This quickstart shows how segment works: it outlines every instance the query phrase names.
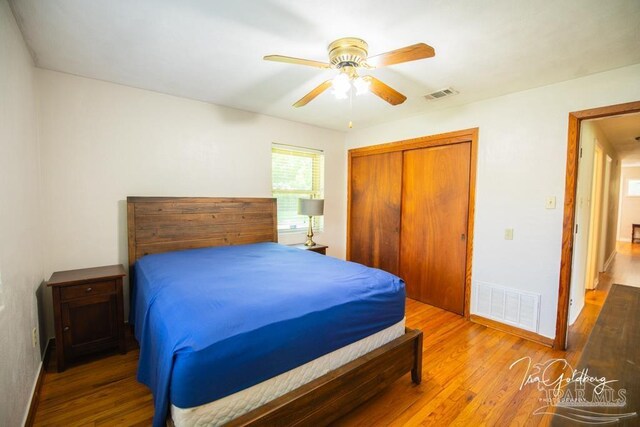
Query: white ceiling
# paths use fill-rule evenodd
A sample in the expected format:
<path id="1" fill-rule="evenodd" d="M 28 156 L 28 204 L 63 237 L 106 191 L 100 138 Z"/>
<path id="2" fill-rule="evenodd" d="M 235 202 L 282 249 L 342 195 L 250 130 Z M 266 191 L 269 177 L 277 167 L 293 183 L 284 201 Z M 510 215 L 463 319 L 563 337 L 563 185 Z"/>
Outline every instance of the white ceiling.
<path id="1" fill-rule="evenodd" d="M 607 118 L 597 120 L 597 124 L 604 133 L 624 163 L 636 163 L 640 162 L 640 142 L 634 138 L 640 137 L 640 113 L 635 114 L 629 114 Z"/>
<path id="2" fill-rule="evenodd" d="M 349 0 L 234 0 L 9 0 L 37 66 L 199 100 L 345 131 L 350 117 L 360 127 L 557 82 L 640 62 L 640 0 L 454 0 Z M 430 44 L 437 50 L 435 58 L 392 66 L 370 72 L 408 97 L 404 104 L 393 107 L 371 94 L 355 98 L 351 115 L 348 101 L 338 101 L 327 91 L 305 107 L 295 109 L 291 105 L 315 86 L 334 75 L 335 71 L 263 61 L 265 54 L 278 54 L 327 61 L 326 47 L 332 40 L 346 36 L 363 37 L 369 44 L 370 54 L 377 54 L 419 42 Z M 450 85 L 461 93 L 449 99 L 428 102 L 421 96 Z"/>

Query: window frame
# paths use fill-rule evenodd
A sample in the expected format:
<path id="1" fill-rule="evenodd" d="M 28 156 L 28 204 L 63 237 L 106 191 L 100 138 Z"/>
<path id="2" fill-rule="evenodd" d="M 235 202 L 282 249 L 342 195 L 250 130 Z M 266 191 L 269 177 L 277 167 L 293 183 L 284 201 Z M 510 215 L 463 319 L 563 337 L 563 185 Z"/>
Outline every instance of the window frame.
<path id="1" fill-rule="evenodd" d="M 309 195 L 316 199 L 324 199 L 324 174 L 325 154 L 324 150 L 278 143 L 273 142 L 271 146 L 272 173 L 271 180 L 271 187 L 272 197 L 276 198 L 280 195 L 299 195 L 299 198 Z M 274 180 L 273 154 L 279 152 L 279 154 L 311 158 L 312 162 L 311 171 L 312 180 L 311 191 L 304 189 L 289 189 L 283 190 L 274 188 Z M 308 229 L 308 217 L 301 215 L 298 216 L 303 218 L 300 222 L 300 227 L 290 228 L 281 228 L 280 223 L 280 214 L 278 218 L 277 230 L 279 234 L 306 234 Z M 324 223 L 323 216 L 314 216 L 312 219 L 312 228 L 314 233 L 324 231 Z"/>
<path id="2" fill-rule="evenodd" d="M 627 180 L 626 197 L 633 197 L 637 198 L 640 197 L 640 178 L 628 178 Z M 639 191 L 636 193 L 632 193 L 631 190 L 632 186 L 632 182 L 634 183 L 633 187 L 637 187 Z"/>

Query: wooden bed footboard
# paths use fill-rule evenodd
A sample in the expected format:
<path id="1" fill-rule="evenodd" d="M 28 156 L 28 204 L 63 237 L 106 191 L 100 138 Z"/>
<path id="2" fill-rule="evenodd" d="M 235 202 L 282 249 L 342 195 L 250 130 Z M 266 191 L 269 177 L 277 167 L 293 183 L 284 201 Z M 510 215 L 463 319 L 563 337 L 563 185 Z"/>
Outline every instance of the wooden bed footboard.
<path id="1" fill-rule="evenodd" d="M 404 335 L 365 355 L 298 388 L 230 422 L 228 426 L 259 426 L 326 425 L 346 414 L 378 393 L 395 381 L 410 371 L 412 380 L 416 384 L 420 384 L 422 373 L 422 331 L 407 328 Z"/>

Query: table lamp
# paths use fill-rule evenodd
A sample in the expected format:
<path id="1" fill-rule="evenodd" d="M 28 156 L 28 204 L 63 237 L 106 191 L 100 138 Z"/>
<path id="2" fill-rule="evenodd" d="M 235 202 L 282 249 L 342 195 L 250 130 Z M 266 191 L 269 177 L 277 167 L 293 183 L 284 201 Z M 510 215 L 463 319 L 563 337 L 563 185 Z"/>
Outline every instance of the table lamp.
<path id="1" fill-rule="evenodd" d="M 306 246 L 315 246 L 316 244 L 312 239 L 313 235 L 312 224 L 312 216 L 319 216 L 323 215 L 324 203 L 324 199 L 306 199 L 300 198 L 298 205 L 298 215 L 304 215 L 309 217 L 309 223 L 307 235 L 307 240 L 305 243 Z"/>

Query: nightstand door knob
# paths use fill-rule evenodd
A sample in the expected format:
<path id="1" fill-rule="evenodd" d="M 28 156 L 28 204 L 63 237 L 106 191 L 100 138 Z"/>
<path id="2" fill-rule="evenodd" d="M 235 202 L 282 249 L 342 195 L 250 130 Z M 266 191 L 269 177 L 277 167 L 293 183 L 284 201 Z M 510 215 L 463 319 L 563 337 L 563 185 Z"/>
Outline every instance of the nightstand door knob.
<path id="1" fill-rule="evenodd" d="M 86 292 L 91 292 L 92 291 L 92 287 L 88 287 L 86 290 Z"/>
<path id="2" fill-rule="evenodd" d="M 64 332 L 69 331 L 70 327 L 69 329 L 69 326 L 66 326 L 66 328 L 65 326 L 63 330 L 66 331 Z"/>

